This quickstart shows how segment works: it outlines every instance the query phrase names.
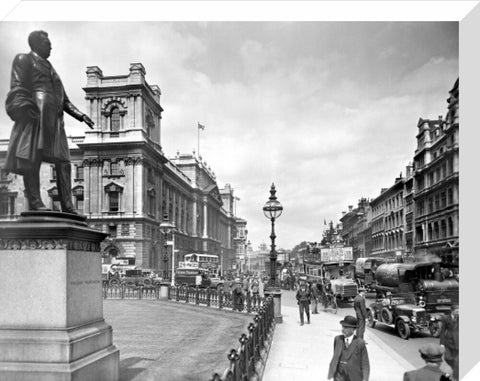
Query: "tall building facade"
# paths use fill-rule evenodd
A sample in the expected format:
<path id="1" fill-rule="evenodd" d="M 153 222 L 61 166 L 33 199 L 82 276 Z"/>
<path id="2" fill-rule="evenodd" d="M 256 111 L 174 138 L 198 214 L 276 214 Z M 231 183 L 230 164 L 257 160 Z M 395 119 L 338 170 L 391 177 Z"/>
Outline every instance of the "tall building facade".
<path id="1" fill-rule="evenodd" d="M 417 144 L 412 163 L 407 165 L 405 178 L 401 173 L 390 188 L 382 188 L 379 196 L 370 201 L 370 216 L 364 222 L 364 227 L 370 226 L 371 255 L 406 260 L 433 260 L 445 267 L 458 268 L 459 254 L 459 82 L 458 78 L 449 93 L 447 117 L 433 120 L 421 118 L 418 123 Z M 342 214 L 343 240 L 361 254 L 362 248 L 362 241 L 368 233 L 362 235 L 361 221 L 362 213 L 350 206 L 349 211 Z M 365 240 L 365 256 L 368 256 L 368 248 Z"/>
<path id="2" fill-rule="evenodd" d="M 102 255 L 104 263 L 122 259 L 137 267 L 155 269 L 167 274 L 171 266 L 171 254 L 166 255 L 165 241 L 159 227 L 165 215 L 175 226 L 174 244 L 175 250 L 173 260 L 177 263 L 183 260 L 184 254 L 195 252 L 217 254 L 223 270 L 231 269 L 235 259 L 235 247 L 234 236 L 238 225 L 246 226 L 245 219 L 240 225 L 233 209 L 233 189 L 227 184 L 224 189 L 219 189 L 214 174 L 202 159 L 192 154 L 179 154 L 169 160 L 164 154 L 161 145 L 161 122 L 163 109 L 160 104 L 161 91 L 158 86 L 148 84 L 145 78 L 146 72 L 142 63 L 131 63 L 128 75 L 104 76 L 102 70 L 96 66 L 87 67 L 87 84 L 84 88 L 88 114 L 95 123 L 94 130 L 86 131 L 84 137 L 69 138 L 72 166 L 72 188 L 75 206 L 78 212 L 85 215 L 90 226 L 110 235 L 102 244 Z M 0 218 L 15 218 L 26 209 L 22 177 L 1 171 L 0 176 Z M 41 168 L 41 189 L 42 197 L 52 209 L 59 209 L 54 168 L 45 162 Z M 0 141 L 0 167 L 5 160 L 8 141 Z"/>
<path id="3" fill-rule="evenodd" d="M 439 257 L 444 265 L 458 266 L 459 242 L 459 81 L 458 78 L 450 92 L 448 100 L 448 112 L 445 120 L 440 117 L 436 120 L 420 119 L 418 123 L 417 146 L 414 158 L 415 200 L 415 256 L 420 257 L 427 255 L 433 255 Z"/>
<path id="4" fill-rule="evenodd" d="M 383 188 L 380 195 L 371 201 L 372 215 L 372 255 L 388 258 L 403 258 L 406 252 L 405 243 L 405 209 L 404 190 L 405 178 L 401 176 L 395 179 L 395 183 L 389 188 Z"/>
<path id="5" fill-rule="evenodd" d="M 352 204 L 348 208 L 348 212 L 343 212 L 340 220 L 342 224 L 342 238 L 345 246 L 351 246 L 354 260 L 358 258 L 367 256 L 371 251 L 371 228 L 370 224 L 371 216 L 371 210 L 368 198 L 361 198 L 358 203 L 358 205 L 355 209 Z"/>

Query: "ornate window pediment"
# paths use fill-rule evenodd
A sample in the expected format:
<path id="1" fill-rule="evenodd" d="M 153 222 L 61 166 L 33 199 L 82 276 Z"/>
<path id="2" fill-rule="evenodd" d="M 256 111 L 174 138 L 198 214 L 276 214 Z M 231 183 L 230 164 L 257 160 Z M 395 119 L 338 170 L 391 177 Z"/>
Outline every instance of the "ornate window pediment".
<path id="1" fill-rule="evenodd" d="M 76 197 L 85 195 L 84 194 L 84 190 L 82 186 L 78 186 L 74 188 L 73 187 L 72 194 Z"/>
<path id="2" fill-rule="evenodd" d="M 121 193 L 123 192 L 123 188 L 121 185 L 114 183 L 116 182 L 111 182 L 104 187 L 106 193 L 112 193 L 116 192 Z"/>
<path id="3" fill-rule="evenodd" d="M 54 200 L 58 198 L 59 196 L 58 190 L 57 187 L 53 187 L 51 188 L 47 191 L 47 192 L 49 196 L 50 197 L 54 199 Z"/>

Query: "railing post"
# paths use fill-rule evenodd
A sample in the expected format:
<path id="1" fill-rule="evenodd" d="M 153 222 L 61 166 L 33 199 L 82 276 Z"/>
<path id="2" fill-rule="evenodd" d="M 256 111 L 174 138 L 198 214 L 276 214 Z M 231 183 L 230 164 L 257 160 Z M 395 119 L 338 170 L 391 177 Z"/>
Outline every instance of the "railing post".
<path id="1" fill-rule="evenodd" d="M 248 327 L 249 335 L 251 339 L 251 345 L 253 361 L 254 363 L 259 359 L 259 355 L 258 350 L 259 349 L 258 344 L 258 332 L 257 328 L 254 323 L 250 323 Z"/>
<path id="2" fill-rule="evenodd" d="M 211 304 L 210 300 L 211 290 L 210 288 L 209 288 L 207 288 L 206 293 L 206 304 L 209 308 Z"/>
<path id="3" fill-rule="evenodd" d="M 227 356 L 230 362 L 230 372 L 231 370 L 233 376 L 233 380 L 240 380 L 241 373 L 238 372 L 238 364 L 239 356 L 238 352 L 234 349 L 233 348 Z"/>
<path id="4" fill-rule="evenodd" d="M 195 304 L 198 305 L 199 303 L 199 295 L 200 289 L 199 291 L 199 287 L 198 285 L 195 289 Z"/>
<path id="5" fill-rule="evenodd" d="M 223 292 L 221 289 L 218 294 L 218 304 L 220 311 L 223 307 Z"/>
<path id="6" fill-rule="evenodd" d="M 246 302 L 247 312 L 247 313 L 251 313 L 252 309 L 252 300 L 251 300 L 252 298 L 250 294 L 250 293 L 247 292 Z"/>
<path id="7" fill-rule="evenodd" d="M 245 374 L 249 380 L 250 379 L 249 364 L 249 359 L 250 355 L 248 349 L 248 343 L 249 339 L 246 334 L 242 334 L 239 340 L 239 341 L 241 345 L 240 354 L 239 353 L 240 360 L 237 364 L 239 365 L 238 370 L 239 371 L 241 376 L 240 378 L 241 380 Z"/>

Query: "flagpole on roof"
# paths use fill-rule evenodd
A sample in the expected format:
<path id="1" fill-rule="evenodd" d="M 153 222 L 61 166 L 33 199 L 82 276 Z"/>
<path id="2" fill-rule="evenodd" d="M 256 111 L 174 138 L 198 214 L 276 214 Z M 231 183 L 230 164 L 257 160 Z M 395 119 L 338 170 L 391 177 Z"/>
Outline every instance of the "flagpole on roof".
<path id="1" fill-rule="evenodd" d="M 204 130 L 205 128 L 205 126 L 201 124 L 197 121 L 197 128 L 198 136 L 197 140 L 198 146 L 198 155 L 200 158 L 200 130 Z"/>

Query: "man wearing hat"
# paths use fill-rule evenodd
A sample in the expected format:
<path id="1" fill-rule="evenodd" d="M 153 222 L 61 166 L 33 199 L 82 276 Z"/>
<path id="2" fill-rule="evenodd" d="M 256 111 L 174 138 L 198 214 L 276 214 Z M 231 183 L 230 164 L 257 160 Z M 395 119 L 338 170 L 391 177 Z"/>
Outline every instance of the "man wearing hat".
<path id="1" fill-rule="evenodd" d="M 302 282 L 296 294 L 297 303 L 299 307 L 300 321 L 300 325 L 304 326 L 304 312 L 307 317 L 307 324 L 310 324 L 310 311 L 309 304 L 310 306 L 312 296 L 308 287 L 306 283 Z"/>
<path id="2" fill-rule="evenodd" d="M 335 336 L 334 343 L 334 353 L 329 368 L 328 379 L 334 379 L 334 381 L 368 381 L 370 372 L 370 368 L 368 354 L 364 340 L 355 336 L 354 333 L 358 325 L 357 318 L 347 315 L 340 323 L 342 326 L 342 335 Z"/>
<path id="3" fill-rule="evenodd" d="M 358 327 L 356 331 L 356 336 L 359 338 L 364 339 L 365 328 L 365 324 L 367 317 L 367 312 L 365 298 L 366 291 L 365 288 L 358 288 L 358 295 L 354 298 L 353 302 L 353 306 L 355 311 L 358 322 Z"/>
<path id="4" fill-rule="evenodd" d="M 404 373 L 404 381 L 433 381 L 446 380 L 451 379 L 448 375 L 443 372 L 440 367 L 442 363 L 442 360 L 444 352 L 444 348 L 438 344 L 431 343 L 421 347 L 419 350 L 421 357 L 425 360 L 426 364 L 425 366 L 421 368 L 416 370 L 410 371 Z"/>

